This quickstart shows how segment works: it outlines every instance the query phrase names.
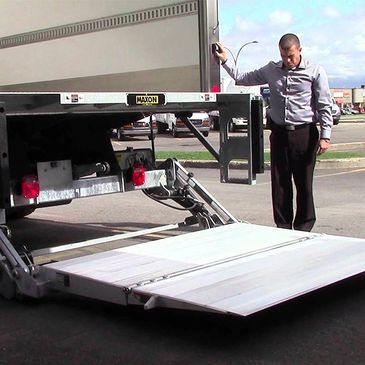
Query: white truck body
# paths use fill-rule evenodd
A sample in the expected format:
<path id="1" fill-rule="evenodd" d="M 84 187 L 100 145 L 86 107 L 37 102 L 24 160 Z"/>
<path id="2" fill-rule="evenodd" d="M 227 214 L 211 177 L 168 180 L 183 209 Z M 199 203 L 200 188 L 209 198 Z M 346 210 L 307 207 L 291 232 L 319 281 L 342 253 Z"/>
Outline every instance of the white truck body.
<path id="1" fill-rule="evenodd" d="M 214 60 L 210 45 L 218 40 L 217 16 L 217 0 L 151 0 L 147 1 L 135 0 L 103 1 L 85 0 L 81 2 L 54 0 L 17 2 L 6 0 L 2 2 L 2 16 L 4 20 L 0 26 L 0 45 L 2 56 L 0 60 L 0 91 L 163 91 L 210 91 L 210 81 L 206 77 L 212 77 L 219 87 L 219 65 Z M 13 23 L 14 16 L 22 21 Z"/>

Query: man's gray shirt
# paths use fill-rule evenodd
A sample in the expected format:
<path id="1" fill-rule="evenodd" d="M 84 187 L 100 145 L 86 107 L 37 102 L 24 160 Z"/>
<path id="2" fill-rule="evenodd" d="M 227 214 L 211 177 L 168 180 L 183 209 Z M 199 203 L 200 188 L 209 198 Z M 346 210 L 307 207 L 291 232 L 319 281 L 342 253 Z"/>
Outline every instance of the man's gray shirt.
<path id="1" fill-rule="evenodd" d="M 223 64 L 224 68 L 231 77 L 236 80 L 236 85 L 252 86 L 257 85 L 268 84 L 270 89 L 270 109 L 268 113 L 273 122 L 279 125 L 290 124 L 295 125 L 320 122 L 321 131 L 320 137 L 330 139 L 333 122 L 331 113 L 332 101 L 326 72 L 321 66 L 310 63 L 302 58 L 298 67 L 294 69 L 288 69 L 284 66 L 282 61 L 276 62 L 271 62 L 257 70 L 245 73 L 238 72 L 230 60 Z"/>

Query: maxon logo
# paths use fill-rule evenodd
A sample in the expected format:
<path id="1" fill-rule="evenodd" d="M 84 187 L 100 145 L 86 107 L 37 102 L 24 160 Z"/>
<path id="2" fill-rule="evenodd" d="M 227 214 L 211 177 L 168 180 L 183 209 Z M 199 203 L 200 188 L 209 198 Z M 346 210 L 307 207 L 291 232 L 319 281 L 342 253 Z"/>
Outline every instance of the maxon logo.
<path id="1" fill-rule="evenodd" d="M 148 105 L 155 104 L 155 105 L 159 104 L 159 97 L 156 95 L 150 95 L 152 96 L 146 95 L 138 95 L 140 96 L 136 96 L 136 104 L 143 105 L 145 105 L 150 104 Z"/>

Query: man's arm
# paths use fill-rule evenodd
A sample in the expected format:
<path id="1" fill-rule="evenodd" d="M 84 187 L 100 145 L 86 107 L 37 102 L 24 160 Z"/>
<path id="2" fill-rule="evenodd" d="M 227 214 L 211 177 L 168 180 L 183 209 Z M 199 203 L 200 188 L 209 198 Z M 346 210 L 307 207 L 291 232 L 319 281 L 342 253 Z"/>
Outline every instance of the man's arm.
<path id="1" fill-rule="evenodd" d="M 333 124 L 333 120 L 331 111 L 332 107 L 332 99 L 329 86 L 327 75 L 324 69 L 319 65 L 317 75 L 313 83 L 313 90 L 315 98 L 315 106 L 321 130 L 320 133 L 320 138 L 330 140 L 331 136 L 331 131 Z"/>
<path id="2" fill-rule="evenodd" d="M 326 152 L 330 147 L 330 141 L 329 139 L 325 139 L 321 138 L 319 144 L 318 150 L 317 153 L 318 155 Z"/>

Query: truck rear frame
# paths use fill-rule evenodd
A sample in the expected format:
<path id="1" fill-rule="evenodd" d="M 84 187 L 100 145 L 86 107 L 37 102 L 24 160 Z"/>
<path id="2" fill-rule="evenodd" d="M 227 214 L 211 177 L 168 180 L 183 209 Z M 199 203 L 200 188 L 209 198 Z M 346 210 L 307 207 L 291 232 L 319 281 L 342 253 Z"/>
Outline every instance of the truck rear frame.
<path id="1" fill-rule="evenodd" d="M 248 177 L 245 182 L 254 183 L 255 173 L 263 171 L 262 118 L 260 102 L 250 95 L 234 94 L 188 93 L 9 93 L 0 95 L 0 136 L 1 140 L 0 163 L 0 295 L 10 299 L 20 294 L 38 298 L 56 290 L 125 305 L 141 305 L 146 309 L 165 307 L 218 312 L 245 316 L 365 271 L 365 240 L 361 239 L 331 236 L 265 227 L 239 222 L 176 160 L 170 159 L 156 166 L 154 149 L 113 151 L 107 131 L 122 124 L 125 120 L 155 113 L 173 112 L 180 116 L 219 162 L 222 182 L 232 181 L 228 176 L 230 160 L 238 158 L 247 159 Z M 182 222 L 131 233 L 35 250 L 15 248 L 11 241 L 11 233 L 6 224 L 6 212 L 12 209 L 33 208 L 66 203 L 76 198 L 129 191 L 140 189 L 157 201 L 171 200 L 192 214 Z M 164 239 L 57 262 L 35 263 L 34 258 L 76 248 L 121 240 L 146 233 L 166 230 L 198 223 L 200 230 Z M 188 121 L 192 112 L 218 110 L 221 118 L 219 154 Z M 248 137 L 232 137 L 227 133 L 231 119 L 248 115 Z M 85 128 L 91 140 L 83 143 Z"/>

